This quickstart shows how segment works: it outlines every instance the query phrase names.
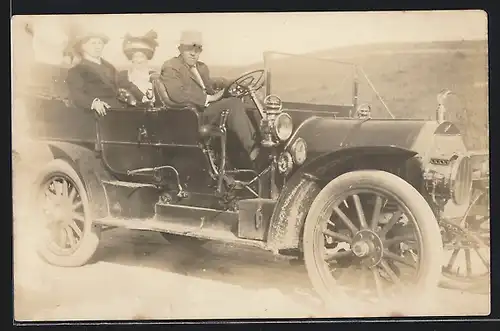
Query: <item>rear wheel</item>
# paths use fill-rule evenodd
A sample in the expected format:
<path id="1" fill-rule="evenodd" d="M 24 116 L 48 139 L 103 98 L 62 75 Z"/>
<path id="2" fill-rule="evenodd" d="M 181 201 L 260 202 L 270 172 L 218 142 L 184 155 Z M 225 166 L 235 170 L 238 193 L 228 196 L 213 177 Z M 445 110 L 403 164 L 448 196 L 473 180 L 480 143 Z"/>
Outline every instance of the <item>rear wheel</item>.
<path id="1" fill-rule="evenodd" d="M 439 282 L 442 251 L 442 242 L 438 225 L 434 214 L 425 200 L 410 184 L 395 175 L 381 171 L 362 170 L 344 174 L 334 179 L 323 188 L 313 202 L 305 222 L 303 242 L 305 264 L 313 286 L 328 308 L 334 308 L 338 312 L 349 307 L 357 311 L 343 311 L 348 314 L 410 314 L 430 302 L 428 296 L 433 294 Z"/>
<path id="2" fill-rule="evenodd" d="M 55 266 L 74 267 L 84 265 L 92 258 L 98 247 L 100 236 L 100 229 L 92 224 L 91 210 L 86 190 L 80 178 L 74 169 L 66 162 L 60 159 L 50 161 L 39 175 L 35 182 L 35 198 L 37 217 L 35 226 L 40 227 L 38 249 L 39 255 L 47 262 Z"/>

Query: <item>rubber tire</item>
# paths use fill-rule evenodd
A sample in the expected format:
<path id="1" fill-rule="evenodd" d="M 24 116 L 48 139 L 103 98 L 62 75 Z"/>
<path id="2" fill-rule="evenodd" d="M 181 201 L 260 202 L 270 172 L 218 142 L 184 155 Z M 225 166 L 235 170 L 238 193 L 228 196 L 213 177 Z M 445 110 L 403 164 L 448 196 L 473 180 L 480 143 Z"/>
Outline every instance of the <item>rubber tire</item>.
<path id="1" fill-rule="evenodd" d="M 482 276 L 477 277 L 472 280 L 462 280 L 458 279 L 448 276 L 444 273 L 442 273 L 442 277 L 439 285 L 443 288 L 462 291 L 467 292 L 481 294 L 489 294 L 491 290 L 491 270 L 489 273 Z M 490 251 L 491 253 L 491 246 Z M 490 264 L 491 267 L 491 261 Z"/>
<path id="2" fill-rule="evenodd" d="M 41 185 L 55 173 L 61 173 L 67 176 L 73 181 L 77 188 L 82 199 L 82 204 L 85 211 L 85 222 L 83 234 L 79 248 L 71 255 L 57 255 L 50 251 L 45 242 L 39 243 L 37 249 L 38 254 L 43 260 L 52 265 L 62 267 L 77 267 L 85 265 L 92 259 L 98 248 L 100 240 L 100 227 L 92 224 L 91 208 L 87 192 L 80 178 L 75 170 L 69 163 L 61 159 L 54 159 L 47 164 L 38 175 L 35 181 L 35 191 L 37 195 L 40 191 Z"/>
<path id="3" fill-rule="evenodd" d="M 477 278 L 477 279 L 469 281 L 464 280 L 464 281 L 453 279 L 444 275 L 443 275 L 439 285 L 443 288 L 465 292 L 480 294 L 489 294 L 491 290 L 490 285 L 491 273 L 488 274 Z"/>
<path id="4" fill-rule="evenodd" d="M 303 245 L 305 265 L 312 285 L 327 309 L 331 307 L 339 308 L 339 298 L 331 294 L 330 290 L 323 281 L 315 260 L 314 251 L 314 230 L 319 222 L 321 210 L 331 198 L 336 199 L 346 191 L 357 186 L 381 188 L 391 192 L 400 198 L 412 212 L 422 236 L 423 251 L 421 263 L 420 276 L 417 281 L 416 290 L 409 299 L 418 306 L 423 304 L 428 306 L 432 299 L 428 297 L 435 294 L 441 275 L 443 245 L 439 227 L 434 214 L 427 202 L 415 188 L 402 179 L 388 172 L 376 170 L 361 170 L 343 174 L 330 181 L 319 193 L 313 202 L 306 218 L 304 228 Z M 421 309 L 422 305 L 414 308 Z M 412 314 L 408 310 L 407 314 Z"/>
<path id="5" fill-rule="evenodd" d="M 472 293 L 481 294 L 489 294 L 491 290 L 491 270 L 488 274 L 481 276 L 471 280 L 466 279 L 462 280 L 449 276 L 444 273 L 442 275 L 440 286 L 444 288 L 463 291 Z M 475 204 L 480 204 L 481 199 L 477 201 L 476 200 Z M 491 224 L 491 219 L 486 220 Z M 491 245 L 490 247 L 490 256 L 491 254 Z M 490 268 L 491 266 L 491 260 L 490 262 Z M 463 217 L 468 216 L 467 214 Z M 489 202 L 489 196 L 488 199 Z"/>

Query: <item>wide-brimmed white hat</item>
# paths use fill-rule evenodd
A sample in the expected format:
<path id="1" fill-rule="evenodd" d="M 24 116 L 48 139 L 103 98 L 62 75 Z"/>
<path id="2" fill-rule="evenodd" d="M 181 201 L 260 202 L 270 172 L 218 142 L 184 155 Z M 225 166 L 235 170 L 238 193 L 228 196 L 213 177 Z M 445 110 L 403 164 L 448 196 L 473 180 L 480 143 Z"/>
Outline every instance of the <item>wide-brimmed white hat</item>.
<path id="1" fill-rule="evenodd" d="M 203 45 L 203 41 L 201 32 L 193 30 L 186 30 L 181 32 L 181 34 L 179 42 L 180 45 L 195 46 L 201 46 Z"/>
<path id="2" fill-rule="evenodd" d="M 72 31 L 71 36 L 70 48 L 74 49 L 83 43 L 91 38 L 97 38 L 101 39 L 106 45 L 109 42 L 110 38 L 105 34 L 101 32 L 93 30 L 86 30 L 79 29 L 75 31 Z"/>

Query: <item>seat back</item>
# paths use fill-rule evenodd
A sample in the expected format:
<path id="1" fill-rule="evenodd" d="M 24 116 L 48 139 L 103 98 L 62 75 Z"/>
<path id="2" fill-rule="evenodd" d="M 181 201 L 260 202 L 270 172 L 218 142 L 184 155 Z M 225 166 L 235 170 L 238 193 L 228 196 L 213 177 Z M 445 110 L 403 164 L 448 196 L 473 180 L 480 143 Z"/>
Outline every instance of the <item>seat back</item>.
<path id="1" fill-rule="evenodd" d="M 196 106 L 189 104 L 180 104 L 172 100 L 168 94 L 165 84 L 161 80 L 158 76 L 152 76 L 151 79 L 153 88 L 153 92 L 155 96 L 155 99 L 160 101 L 161 105 L 168 109 L 185 110 L 183 109 L 190 110 L 196 110 Z"/>
<path id="2" fill-rule="evenodd" d="M 200 110 L 193 104 L 180 104 L 173 101 L 169 96 L 166 87 L 157 74 L 153 74 L 151 77 L 153 88 L 153 92 L 157 101 L 159 100 L 162 106 L 169 110 L 169 120 L 178 124 L 178 120 L 173 119 L 180 115 L 185 121 L 190 117 L 185 117 L 186 115 L 182 113 L 189 110 L 195 114 L 197 119 L 198 133 L 200 138 L 204 139 L 210 136 L 220 136 L 221 134 L 220 128 L 216 125 L 212 124 L 204 124 L 200 114 Z M 179 110 L 181 113 L 176 114 Z"/>

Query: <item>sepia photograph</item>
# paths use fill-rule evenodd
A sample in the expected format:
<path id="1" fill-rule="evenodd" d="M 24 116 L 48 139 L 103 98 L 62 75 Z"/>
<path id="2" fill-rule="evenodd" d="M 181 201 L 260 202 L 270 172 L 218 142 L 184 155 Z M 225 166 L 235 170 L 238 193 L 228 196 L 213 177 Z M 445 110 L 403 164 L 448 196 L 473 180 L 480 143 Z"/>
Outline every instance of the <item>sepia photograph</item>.
<path id="1" fill-rule="evenodd" d="M 488 316 L 491 312 L 488 85 L 488 15 L 480 10 L 432 10 L 426 11 L 398 11 L 28 15 L 11 17 L 13 265 L 14 318 L 15 322 L 274 319 L 279 318 L 454 317 Z"/>

